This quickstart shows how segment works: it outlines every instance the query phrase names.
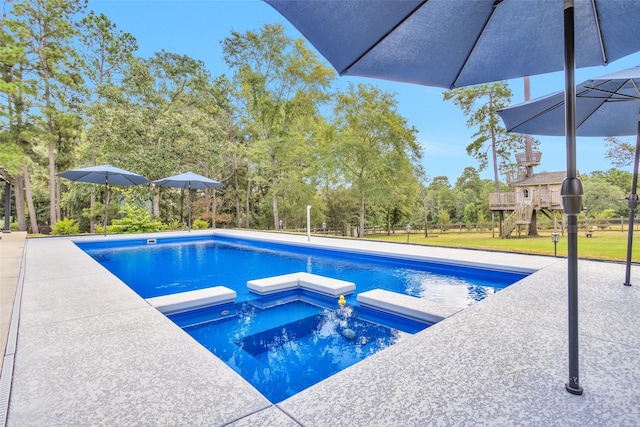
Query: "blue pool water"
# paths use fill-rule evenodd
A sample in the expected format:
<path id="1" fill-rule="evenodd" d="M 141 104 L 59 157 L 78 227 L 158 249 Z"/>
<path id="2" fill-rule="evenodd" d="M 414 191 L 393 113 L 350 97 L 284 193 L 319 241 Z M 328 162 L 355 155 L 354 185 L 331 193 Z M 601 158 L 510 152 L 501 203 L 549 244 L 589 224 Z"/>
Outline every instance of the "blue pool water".
<path id="1" fill-rule="evenodd" d="M 185 239 L 159 239 L 153 244 L 140 240 L 75 243 L 144 298 L 164 295 L 215 286 L 225 286 L 237 292 L 235 303 L 171 315 L 170 319 L 249 382 L 274 403 L 278 402 L 316 383 L 425 328 L 429 325 L 358 306 L 355 295 L 347 296 L 347 307 L 340 307 L 335 299 L 302 290 L 288 291 L 268 296 L 260 296 L 249 292 L 245 282 L 249 280 L 302 271 L 354 282 L 357 293 L 379 288 L 424 298 L 462 308 L 470 305 L 523 278 L 525 274 L 480 269 L 411 260 L 216 236 Z"/>
<path id="2" fill-rule="evenodd" d="M 191 239 L 187 245 L 184 239 L 159 239 L 156 245 L 147 245 L 145 240 L 109 242 L 76 243 L 84 250 L 144 298 L 222 285 L 237 291 L 237 302 L 255 299 L 256 295 L 250 293 L 246 286 L 248 280 L 303 271 L 356 283 L 356 293 L 378 288 L 423 298 L 460 308 L 464 308 L 525 277 L 525 274 L 465 267 L 304 247 L 215 236 Z M 356 301 L 353 296 L 346 299 L 351 303 Z"/>
<path id="3" fill-rule="evenodd" d="M 404 319 L 361 307 L 347 306 L 339 309 L 334 299 L 315 296 L 305 291 L 290 291 L 275 298 L 266 298 L 256 301 L 233 304 L 169 316 L 177 324 L 189 334 L 247 380 L 272 402 L 276 403 L 394 344 L 423 329 L 429 325 Z"/>

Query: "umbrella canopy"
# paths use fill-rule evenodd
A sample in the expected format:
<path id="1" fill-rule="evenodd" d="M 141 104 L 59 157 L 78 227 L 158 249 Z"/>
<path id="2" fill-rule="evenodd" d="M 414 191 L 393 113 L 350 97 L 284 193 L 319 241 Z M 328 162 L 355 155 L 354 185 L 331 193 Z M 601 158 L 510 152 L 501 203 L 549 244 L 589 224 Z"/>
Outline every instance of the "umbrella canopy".
<path id="1" fill-rule="evenodd" d="M 450 88 L 563 70 L 563 0 L 428 0 L 372 0 L 364 1 L 342 0 L 266 0 L 304 35 L 341 75 L 365 76 L 446 88 Z M 576 67 L 603 65 L 640 50 L 640 10 L 636 0 L 575 0 Z"/>
<path id="2" fill-rule="evenodd" d="M 637 135 L 638 130 L 638 122 L 640 115 L 640 65 L 597 78 L 588 80 L 576 86 L 576 135 L 593 137 Z M 505 123 L 506 131 L 527 134 L 565 136 L 564 108 L 565 104 L 564 91 L 551 94 L 497 111 Z"/>
<path id="3" fill-rule="evenodd" d="M 221 188 L 223 185 L 219 182 L 201 175 L 196 174 L 192 172 L 185 172 L 187 173 L 180 174 L 165 178 L 152 181 L 155 185 L 177 188 L 192 188 L 196 189 L 215 188 Z"/>
<path id="4" fill-rule="evenodd" d="M 600 137 L 637 135 L 631 194 L 627 197 L 629 206 L 629 222 L 626 265 L 625 285 L 630 286 L 630 276 L 635 212 L 638 200 L 637 189 L 640 147 L 640 66 L 638 66 L 583 82 L 576 87 L 576 135 L 581 136 L 595 136 Z M 559 92 L 545 96 L 498 111 L 505 124 L 507 130 L 511 132 L 542 135 L 565 135 L 564 116 L 564 92 Z"/>
<path id="5" fill-rule="evenodd" d="M 198 174 L 189 171 L 185 173 L 153 181 L 154 184 L 167 187 L 189 189 L 187 190 L 196 189 L 219 188 L 223 186 L 220 182 L 214 180 Z M 188 229 L 191 230 L 191 193 L 189 190 L 188 195 Z"/>
<path id="6" fill-rule="evenodd" d="M 342 75 L 354 75 L 451 88 L 556 71 L 565 69 L 566 123 L 567 176 L 562 187 L 563 207 L 567 216 L 568 254 L 569 380 L 565 387 L 571 394 L 582 394 L 578 370 L 577 216 L 580 212 L 583 190 L 581 180 L 577 177 L 575 136 L 575 68 L 605 64 L 640 50 L 640 9 L 636 0 L 397 0 L 265 0 L 290 21 Z"/>
<path id="7" fill-rule="evenodd" d="M 104 221 L 103 227 L 105 237 L 107 230 L 107 216 L 109 200 L 109 185 L 117 185 L 126 186 L 144 184 L 150 182 L 147 178 L 135 173 L 120 169 L 108 164 L 66 171 L 58 174 L 60 177 L 74 181 L 98 184 L 104 184 L 106 188 L 106 195 Z"/>
<path id="8" fill-rule="evenodd" d="M 138 174 L 121 169 L 108 164 L 66 171 L 58 174 L 58 176 L 74 181 L 110 185 L 120 185 L 124 186 L 144 184 L 150 182 L 148 179 Z"/>

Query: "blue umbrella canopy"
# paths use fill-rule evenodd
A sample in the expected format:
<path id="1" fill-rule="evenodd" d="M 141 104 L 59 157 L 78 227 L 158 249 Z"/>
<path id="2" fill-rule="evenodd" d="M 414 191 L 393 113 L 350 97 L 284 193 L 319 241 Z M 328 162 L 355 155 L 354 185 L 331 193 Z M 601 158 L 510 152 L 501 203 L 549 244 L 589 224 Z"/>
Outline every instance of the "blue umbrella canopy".
<path id="1" fill-rule="evenodd" d="M 109 190 L 109 185 L 115 185 L 126 186 L 144 184 L 150 182 L 148 179 L 141 175 L 118 168 L 108 164 L 104 164 L 85 168 L 71 170 L 60 173 L 57 175 L 63 178 L 78 182 L 92 183 L 97 184 L 104 184 L 106 188 L 106 195 L 104 219 L 103 227 L 105 237 L 107 232 L 107 217 L 110 193 Z"/>
<path id="2" fill-rule="evenodd" d="M 600 137 L 637 135 L 638 123 L 640 116 L 640 65 L 631 68 L 586 81 L 576 86 L 576 136 Z M 505 123 L 506 131 L 527 134 L 561 136 L 565 135 L 564 106 L 565 102 L 564 91 L 560 91 L 497 111 Z"/>
<path id="3" fill-rule="evenodd" d="M 74 181 L 98 184 L 127 186 L 143 184 L 150 182 L 148 179 L 141 175 L 118 168 L 108 164 L 95 166 L 78 169 L 70 170 L 58 174 L 60 177 Z"/>
<path id="4" fill-rule="evenodd" d="M 189 171 L 185 173 L 176 175 L 170 177 L 159 179 L 152 182 L 155 184 L 161 186 L 171 187 L 175 188 L 196 189 L 217 188 L 221 188 L 223 185 L 219 182 L 201 175 Z"/>
<path id="5" fill-rule="evenodd" d="M 189 171 L 185 173 L 153 181 L 154 184 L 167 187 L 189 189 L 187 190 L 196 189 L 221 188 L 223 185 L 219 182 L 201 175 Z M 188 224 L 189 232 L 191 229 L 191 193 L 189 190 L 188 199 L 189 197 L 188 206 Z"/>
<path id="6" fill-rule="evenodd" d="M 265 0 L 291 22 L 342 75 L 363 76 L 449 88 L 563 70 L 563 0 L 398 0 Z M 577 67 L 603 65 L 640 50 L 640 9 L 636 0 L 575 0 L 575 62 Z"/>

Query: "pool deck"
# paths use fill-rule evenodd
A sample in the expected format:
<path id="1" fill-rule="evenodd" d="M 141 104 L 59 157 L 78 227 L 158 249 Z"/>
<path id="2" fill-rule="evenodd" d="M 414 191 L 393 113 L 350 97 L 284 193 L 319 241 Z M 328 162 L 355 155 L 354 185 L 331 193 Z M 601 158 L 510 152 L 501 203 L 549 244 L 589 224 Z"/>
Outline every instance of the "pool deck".
<path id="1" fill-rule="evenodd" d="M 71 242 L 104 237 L 26 239 L 24 233 L 4 234 L 0 240 L 0 321 L 1 343 L 5 348 L 0 390 L 0 422 L 10 426 L 85 426 L 89 425 L 212 426 L 446 426 L 457 425 L 640 426 L 640 266 L 632 266 L 631 287 L 623 286 L 624 264 L 579 260 L 580 385 L 585 389 L 581 397 L 565 392 L 567 376 L 567 259 L 559 258 L 318 237 L 232 230 L 215 230 L 220 234 L 243 237 L 262 237 L 308 245 L 402 254 L 433 259 L 536 270 L 534 274 L 494 295 L 278 404 L 271 404 L 259 392 Z M 132 238 L 128 236 L 109 236 L 105 239 Z M 189 233 L 196 236 L 212 230 Z"/>

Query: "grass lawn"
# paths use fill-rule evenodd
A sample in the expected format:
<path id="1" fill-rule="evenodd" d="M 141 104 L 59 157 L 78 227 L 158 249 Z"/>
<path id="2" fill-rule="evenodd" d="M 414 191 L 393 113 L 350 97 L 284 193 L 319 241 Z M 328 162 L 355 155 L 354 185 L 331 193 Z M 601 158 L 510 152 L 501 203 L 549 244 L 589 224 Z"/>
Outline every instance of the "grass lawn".
<path id="1" fill-rule="evenodd" d="M 426 239 L 423 232 L 409 235 L 409 244 L 482 249 L 489 250 L 534 254 L 554 255 L 554 245 L 551 239 L 550 232 L 542 232 L 539 237 L 513 237 L 506 239 L 492 237 L 491 233 L 460 232 L 453 230 L 445 233 L 430 233 Z M 626 261 L 627 242 L 628 236 L 627 231 L 613 230 L 596 230 L 591 238 L 586 238 L 583 230 L 578 233 L 578 254 L 579 258 L 615 261 Z M 407 243 L 407 233 L 397 232 L 394 236 L 380 235 L 368 236 L 366 239 Z M 632 256 L 632 262 L 640 262 L 640 231 L 635 231 L 634 236 L 634 242 Z M 557 247 L 557 257 L 567 257 L 567 237 L 561 235 Z"/>

